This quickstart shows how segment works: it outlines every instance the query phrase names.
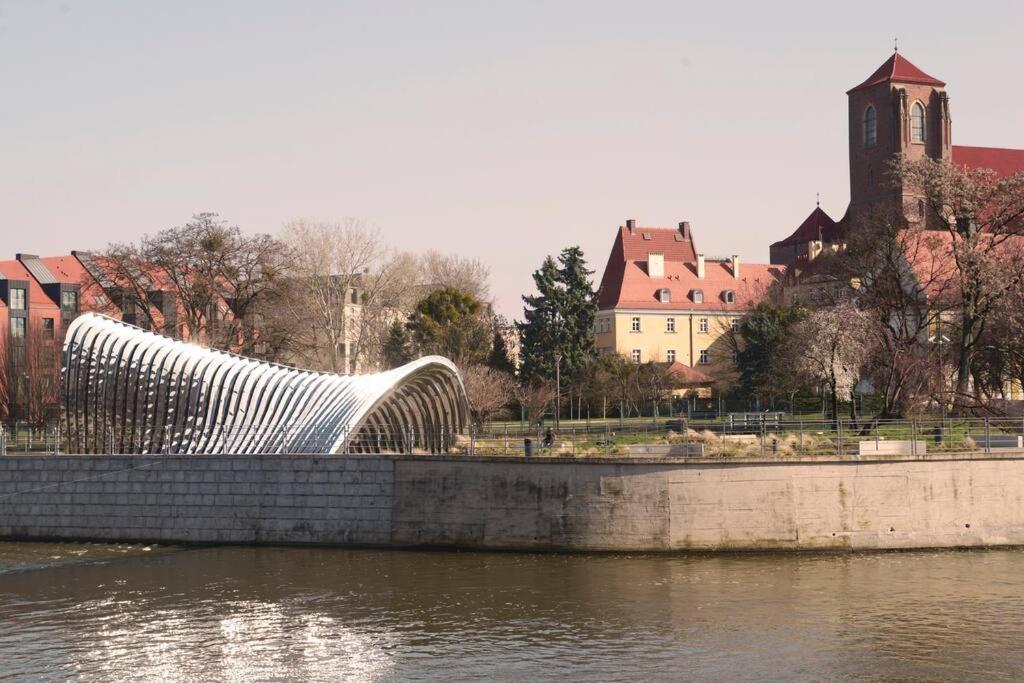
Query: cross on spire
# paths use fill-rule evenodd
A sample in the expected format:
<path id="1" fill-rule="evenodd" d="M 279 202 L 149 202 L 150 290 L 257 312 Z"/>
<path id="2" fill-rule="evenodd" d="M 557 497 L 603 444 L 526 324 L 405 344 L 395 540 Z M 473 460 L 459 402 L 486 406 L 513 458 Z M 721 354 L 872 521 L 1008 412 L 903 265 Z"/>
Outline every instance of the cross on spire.
<path id="1" fill-rule="evenodd" d="M 894 37 L 894 52 L 898 52 L 898 37 Z"/>
<path id="2" fill-rule="evenodd" d="M 816 206 L 820 208 L 820 192 L 818 193 L 816 193 Z"/>

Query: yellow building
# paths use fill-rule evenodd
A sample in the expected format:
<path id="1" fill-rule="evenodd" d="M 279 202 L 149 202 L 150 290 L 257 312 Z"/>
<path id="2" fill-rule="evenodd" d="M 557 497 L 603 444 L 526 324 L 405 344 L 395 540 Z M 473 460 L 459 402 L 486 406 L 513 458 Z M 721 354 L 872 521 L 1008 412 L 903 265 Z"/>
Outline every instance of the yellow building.
<path id="1" fill-rule="evenodd" d="M 619 353 L 635 362 L 679 363 L 698 370 L 719 383 L 731 382 L 735 374 L 733 347 L 726 334 L 738 325 L 743 315 L 760 301 L 768 289 L 781 275 L 781 267 L 762 264 L 741 264 L 738 256 L 721 259 L 707 258 L 696 251 L 689 223 L 683 222 L 676 228 L 637 227 L 633 219 L 619 229 L 601 283 L 595 327 L 596 347 L 601 354 Z"/>

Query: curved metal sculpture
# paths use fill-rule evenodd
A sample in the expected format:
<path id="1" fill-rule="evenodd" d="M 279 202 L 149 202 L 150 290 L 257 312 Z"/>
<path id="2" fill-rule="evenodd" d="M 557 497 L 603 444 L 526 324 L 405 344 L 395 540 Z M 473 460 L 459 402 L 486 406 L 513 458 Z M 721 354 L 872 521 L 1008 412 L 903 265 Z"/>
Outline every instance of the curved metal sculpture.
<path id="1" fill-rule="evenodd" d="M 350 376 L 316 372 L 259 361 L 174 340 L 98 314 L 90 313 L 78 317 L 68 328 L 63 349 L 62 394 L 68 453 L 303 453 L 447 451 L 454 436 L 462 431 L 468 411 L 465 391 L 457 368 L 444 357 L 428 356 L 393 370 L 376 374 Z"/>

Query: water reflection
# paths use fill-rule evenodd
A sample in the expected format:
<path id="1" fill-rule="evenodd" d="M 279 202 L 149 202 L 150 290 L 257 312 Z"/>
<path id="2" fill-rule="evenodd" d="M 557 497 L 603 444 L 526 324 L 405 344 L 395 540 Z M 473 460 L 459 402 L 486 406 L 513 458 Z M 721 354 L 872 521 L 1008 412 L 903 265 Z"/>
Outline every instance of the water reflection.
<path id="1" fill-rule="evenodd" d="M 863 677 L 942 678 L 1015 677 L 1024 665 L 1024 645 L 1016 637 L 1024 621 L 1020 575 L 1024 562 L 1021 551 L 868 554 L 862 555 L 608 556 L 385 552 L 321 549 L 219 548 L 145 554 L 99 564 L 80 564 L 0 575 L 0 676 L 247 680 L 275 678 L 374 680 L 420 676 L 443 678 L 639 678 L 730 679 Z M 0 573 L 13 548 L 0 545 Z"/>

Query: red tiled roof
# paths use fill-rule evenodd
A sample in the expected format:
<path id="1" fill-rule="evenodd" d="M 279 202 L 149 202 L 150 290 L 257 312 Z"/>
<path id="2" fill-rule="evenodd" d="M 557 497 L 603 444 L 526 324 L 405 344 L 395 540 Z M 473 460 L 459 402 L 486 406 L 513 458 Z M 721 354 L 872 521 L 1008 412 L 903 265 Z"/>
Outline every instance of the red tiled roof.
<path id="1" fill-rule="evenodd" d="M 666 260 L 664 278 L 650 278 L 647 273 L 645 261 L 628 261 L 618 266 L 622 284 L 616 290 L 602 293 L 601 308 L 633 308 L 659 310 L 674 310 L 743 311 L 755 305 L 764 295 L 767 289 L 781 277 L 781 267 L 765 264 L 740 264 L 740 278 L 733 277 L 730 262 L 706 261 L 704 278 L 697 278 L 695 263 L 670 262 Z M 670 291 L 670 303 L 661 303 L 658 292 L 664 288 Z M 726 304 L 722 297 L 726 291 L 733 291 L 736 299 L 732 304 Z M 695 303 L 692 299 L 693 290 L 702 290 L 703 303 Z"/>
<path id="2" fill-rule="evenodd" d="M 796 243 L 803 243 L 821 239 L 829 243 L 836 243 L 845 239 L 846 225 L 844 221 L 836 222 L 824 211 L 820 207 L 816 207 L 800 226 L 788 237 L 772 244 L 773 247 Z"/>
<path id="3" fill-rule="evenodd" d="M 1000 178 L 1024 171 L 1024 150 L 1000 148 L 961 146 L 953 145 L 952 150 L 952 159 L 955 164 L 973 169 L 980 168 L 992 169 Z"/>
<path id="4" fill-rule="evenodd" d="M 714 378 L 709 376 L 697 369 L 686 365 L 678 361 L 675 361 L 667 366 L 668 372 L 675 376 L 678 381 L 684 386 L 696 386 L 711 385 L 715 382 Z"/>
<path id="5" fill-rule="evenodd" d="M 848 91 L 847 94 L 876 85 L 887 82 L 892 82 L 931 85 L 941 87 L 945 86 L 945 83 L 925 73 L 906 59 L 899 52 L 894 52 L 868 79 Z"/>
<path id="6" fill-rule="evenodd" d="M 603 274 L 599 290 L 599 306 L 603 308 L 613 306 L 617 295 L 621 288 L 624 268 L 627 261 L 636 261 L 647 262 L 649 252 L 662 253 L 666 263 L 671 261 L 692 262 L 697 258 L 691 235 L 689 239 L 683 238 L 681 229 L 675 228 L 635 227 L 632 235 L 628 227 L 620 227 Z"/>

